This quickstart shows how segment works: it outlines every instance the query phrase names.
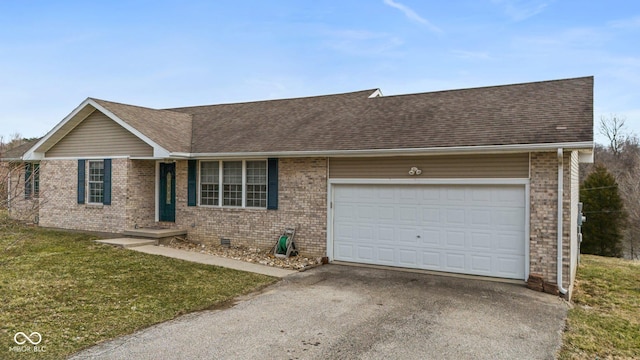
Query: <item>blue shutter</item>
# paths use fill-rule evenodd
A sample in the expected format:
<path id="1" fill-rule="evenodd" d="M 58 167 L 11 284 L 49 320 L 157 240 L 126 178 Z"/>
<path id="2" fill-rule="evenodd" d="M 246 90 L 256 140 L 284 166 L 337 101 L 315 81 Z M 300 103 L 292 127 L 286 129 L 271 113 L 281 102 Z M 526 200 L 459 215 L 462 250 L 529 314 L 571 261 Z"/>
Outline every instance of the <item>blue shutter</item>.
<path id="1" fill-rule="evenodd" d="M 278 209 L 278 158 L 268 158 L 268 187 L 267 194 L 268 192 L 267 205 L 267 209 Z"/>
<path id="2" fill-rule="evenodd" d="M 85 202 L 85 160 L 80 159 L 78 162 L 77 185 L 77 203 L 80 204 L 84 204 Z"/>
<path id="3" fill-rule="evenodd" d="M 196 206 L 197 202 L 197 190 L 196 192 L 197 184 L 197 160 L 188 160 L 188 206 Z"/>
<path id="4" fill-rule="evenodd" d="M 103 192 L 104 190 L 103 197 L 103 205 L 111 205 L 111 195 L 112 183 L 111 179 L 112 167 L 112 159 L 104 159 L 103 164 L 104 170 L 103 187 L 104 185 Z"/>
<path id="5" fill-rule="evenodd" d="M 27 199 L 31 197 L 32 184 L 33 183 L 32 174 L 32 164 L 30 163 L 25 163 L 25 180 L 24 195 L 25 199 Z"/>

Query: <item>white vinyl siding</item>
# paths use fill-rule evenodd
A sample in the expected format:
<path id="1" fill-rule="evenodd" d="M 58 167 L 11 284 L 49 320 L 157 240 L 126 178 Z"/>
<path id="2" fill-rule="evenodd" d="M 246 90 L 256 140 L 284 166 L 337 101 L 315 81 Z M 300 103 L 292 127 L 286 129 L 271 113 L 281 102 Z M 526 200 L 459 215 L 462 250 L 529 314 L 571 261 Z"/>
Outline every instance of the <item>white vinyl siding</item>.
<path id="1" fill-rule="evenodd" d="M 97 156 L 153 156 L 153 148 L 101 112 L 95 111 L 67 134 L 57 143 L 46 152 L 46 157 L 74 157 Z"/>

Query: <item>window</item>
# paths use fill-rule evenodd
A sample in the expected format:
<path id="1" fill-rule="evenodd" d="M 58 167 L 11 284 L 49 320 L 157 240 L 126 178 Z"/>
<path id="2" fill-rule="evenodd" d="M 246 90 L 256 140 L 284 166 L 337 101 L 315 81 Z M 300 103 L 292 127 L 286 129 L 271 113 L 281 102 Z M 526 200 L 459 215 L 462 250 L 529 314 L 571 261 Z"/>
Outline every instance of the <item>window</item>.
<path id="1" fill-rule="evenodd" d="M 246 181 L 247 187 L 246 192 L 246 207 L 266 207 L 267 203 L 267 171 L 266 162 L 262 161 L 246 161 Z"/>
<path id="2" fill-rule="evenodd" d="M 25 163 L 25 198 L 39 198 L 39 163 Z"/>
<path id="3" fill-rule="evenodd" d="M 201 205 L 215 205 L 219 204 L 219 162 L 201 162 L 200 179 L 200 189 L 201 199 L 200 201 Z"/>
<path id="4" fill-rule="evenodd" d="M 223 206 L 242 206 L 242 162 L 238 161 L 232 162 L 223 162 Z"/>
<path id="5" fill-rule="evenodd" d="M 266 161 L 200 161 L 200 205 L 217 206 L 251 207 L 266 208 L 267 204 L 267 165 Z"/>
<path id="6" fill-rule="evenodd" d="M 88 161 L 88 203 L 97 203 L 102 204 L 104 201 L 104 161 Z"/>

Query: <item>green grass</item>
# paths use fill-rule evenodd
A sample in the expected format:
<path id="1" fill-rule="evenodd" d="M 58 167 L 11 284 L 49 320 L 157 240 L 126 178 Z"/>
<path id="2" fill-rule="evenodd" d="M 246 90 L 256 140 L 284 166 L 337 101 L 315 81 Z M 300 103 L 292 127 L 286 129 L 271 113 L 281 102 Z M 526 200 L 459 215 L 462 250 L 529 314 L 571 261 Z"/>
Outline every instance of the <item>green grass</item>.
<path id="1" fill-rule="evenodd" d="M 573 297 L 574 307 L 569 312 L 562 348 L 559 354 L 559 359 L 636 359 L 640 358 L 640 262 L 586 255 L 581 255 L 581 263 L 579 267 Z"/>
<path id="2" fill-rule="evenodd" d="M 94 344 L 191 312 L 219 306 L 239 295 L 247 293 L 274 282 L 271 277 L 150 255 L 94 243 L 89 235 L 17 226 L 3 219 L 0 223 L 0 359 L 59 359 Z M 14 336 L 17 332 L 40 332 L 43 341 L 37 346 L 44 347 L 44 352 L 24 352 L 16 352 Z"/>

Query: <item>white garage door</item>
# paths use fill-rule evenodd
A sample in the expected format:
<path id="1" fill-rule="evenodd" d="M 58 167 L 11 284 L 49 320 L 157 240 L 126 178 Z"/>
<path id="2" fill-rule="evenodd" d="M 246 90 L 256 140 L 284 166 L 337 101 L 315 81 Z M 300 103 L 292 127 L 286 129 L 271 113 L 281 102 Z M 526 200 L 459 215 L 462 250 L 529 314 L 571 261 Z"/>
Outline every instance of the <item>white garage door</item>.
<path id="1" fill-rule="evenodd" d="M 333 185 L 333 254 L 335 260 L 479 275 L 505 278 L 524 279 L 525 259 L 525 186 L 494 185 Z"/>

